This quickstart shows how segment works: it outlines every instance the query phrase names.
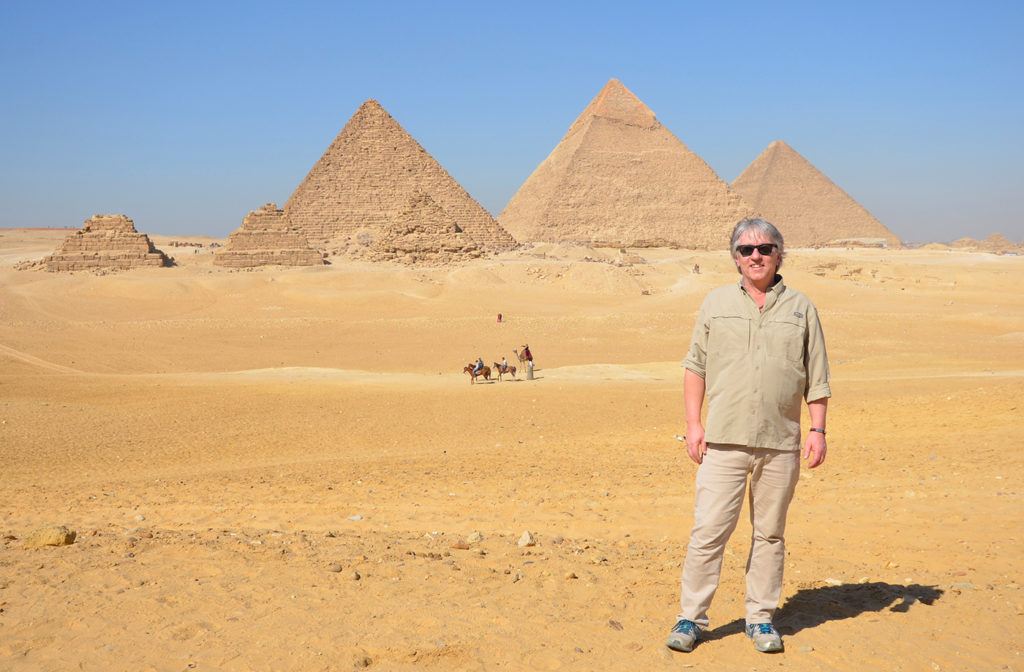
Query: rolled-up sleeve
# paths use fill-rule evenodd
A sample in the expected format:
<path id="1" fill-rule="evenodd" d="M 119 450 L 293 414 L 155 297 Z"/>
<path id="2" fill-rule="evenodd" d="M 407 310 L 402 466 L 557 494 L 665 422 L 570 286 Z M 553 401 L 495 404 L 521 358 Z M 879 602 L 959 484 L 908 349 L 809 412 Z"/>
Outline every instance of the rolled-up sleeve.
<path id="1" fill-rule="evenodd" d="M 709 329 L 709 316 L 708 301 L 706 298 L 699 311 L 694 327 L 689 350 L 682 364 L 684 368 L 696 374 L 702 378 L 706 378 L 707 352 Z"/>
<path id="2" fill-rule="evenodd" d="M 805 400 L 809 402 L 824 398 L 831 397 L 830 384 L 830 374 L 824 336 L 817 310 L 812 307 L 807 310 L 807 344 L 805 355 L 806 384 L 804 394 Z"/>

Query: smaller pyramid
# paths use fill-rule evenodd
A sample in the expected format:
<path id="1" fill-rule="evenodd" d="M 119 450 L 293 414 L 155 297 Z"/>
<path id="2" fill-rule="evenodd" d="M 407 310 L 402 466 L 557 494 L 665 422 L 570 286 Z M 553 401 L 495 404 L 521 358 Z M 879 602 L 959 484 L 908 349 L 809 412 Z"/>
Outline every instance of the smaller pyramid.
<path id="1" fill-rule="evenodd" d="M 754 212 L 699 156 L 687 147 L 656 119 L 654 112 L 614 77 L 607 83 L 571 125 L 563 138 L 516 192 L 497 219 L 519 241 L 568 243 L 616 247 L 725 247 L 735 223 Z"/>
<path id="2" fill-rule="evenodd" d="M 324 261 L 321 253 L 311 248 L 306 237 L 291 224 L 282 209 L 278 209 L 275 203 L 267 203 L 259 209 L 251 212 L 244 218 L 241 228 L 231 233 L 226 247 L 215 254 L 213 261 L 215 265 L 233 268 L 247 268 L 269 265 L 298 266 L 322 265 Z"/>
<path id="3" fill-rule="evenodd" d="M 853 241 L 875 241 L 884 246 L 895 248 L 903 247 L 899 238 L 851 197 L 785 142 L 775 141 L 756 158 L 730 186 L 738 193 L 766 219 L 776 225 L 783 234 L 788 247 L 808 247 Z"/>
<path id="4" fill-rule="evenodd" d="M 395 215 L 385 227 L 383 233 L 371 247 L 369 258 L 373 261 L 394 261 L 410 265 L 446 265 L 480 257 L 483 251 L 473 238 L 459 227 L 454 218 L 426 193 L 418 191 L 413 193 L 403 209 Z"/>
<path id="5" fill-rule="evenodd" d="M 53 254 L 43 259 L 41 265 L 47 271 L 112 270 L 126 270 L 142 267 L 161 267 L 170 265 L 170 260 L 163 252 L 155 248 L 146 234 L 137 232 L 131 219 L 122 214 L 97 215 L 84 221 L 83 228 L 70 234 Z"/>

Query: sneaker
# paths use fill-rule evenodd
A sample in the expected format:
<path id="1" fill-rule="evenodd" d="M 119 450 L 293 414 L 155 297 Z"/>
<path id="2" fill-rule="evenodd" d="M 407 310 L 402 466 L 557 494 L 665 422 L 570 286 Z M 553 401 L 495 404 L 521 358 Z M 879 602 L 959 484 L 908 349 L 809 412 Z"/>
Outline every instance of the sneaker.
<path id="1" fill-rule="evenodd" d="M 761 623 L 757 624 L 748 624 L 746 628 L 746 634 L 753 642 L 757 650 L 761 652 L 779 652 L 783 650 L 783 643 L 780 635 L 771 623 Z"/>
<path id="2" fill-rule="evenodd" d="M 691 652 L 701 635 L 701 628 L 696 624 L 689 620 L 684 619 L 678 621 L 671 631 L 666 644 L 671 649 L 682 652 Z"/>

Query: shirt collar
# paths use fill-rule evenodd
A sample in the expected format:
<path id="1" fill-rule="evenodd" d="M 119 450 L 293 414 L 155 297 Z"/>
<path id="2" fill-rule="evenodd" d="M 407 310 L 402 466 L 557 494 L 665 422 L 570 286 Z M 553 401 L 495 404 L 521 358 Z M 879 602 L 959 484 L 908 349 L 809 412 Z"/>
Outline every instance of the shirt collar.
<path id="1" fill-rule="evenodd" d="M 780 274 L 776 274 L 773 279 L 773 283 L 765 294 L 781 293 L 785 287 L 783 278 Z M 741 277 L 738 283 L 740 289 L 746 294 L 746 289 L 744 285 L 743 278 Z"/>

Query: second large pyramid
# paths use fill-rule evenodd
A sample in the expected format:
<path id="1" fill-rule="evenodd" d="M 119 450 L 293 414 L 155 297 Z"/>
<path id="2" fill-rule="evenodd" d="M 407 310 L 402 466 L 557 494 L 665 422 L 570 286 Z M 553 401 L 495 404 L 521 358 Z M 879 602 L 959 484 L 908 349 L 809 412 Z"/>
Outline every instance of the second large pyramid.
<path id="1" fill-rule="evenodd" d="M 616 79 L 611 79 L 571 126 L 562 140 L 519 189 L 498 218 L 499 223 L 519 241 L 566 242 L 619 247 L 643 247 L 664 246 L 702 248 L 727 248 L 730 234 L 737 221 L 753 215 L 753 211 L 711 168 L 658 121 L 652 111 Z"/>

